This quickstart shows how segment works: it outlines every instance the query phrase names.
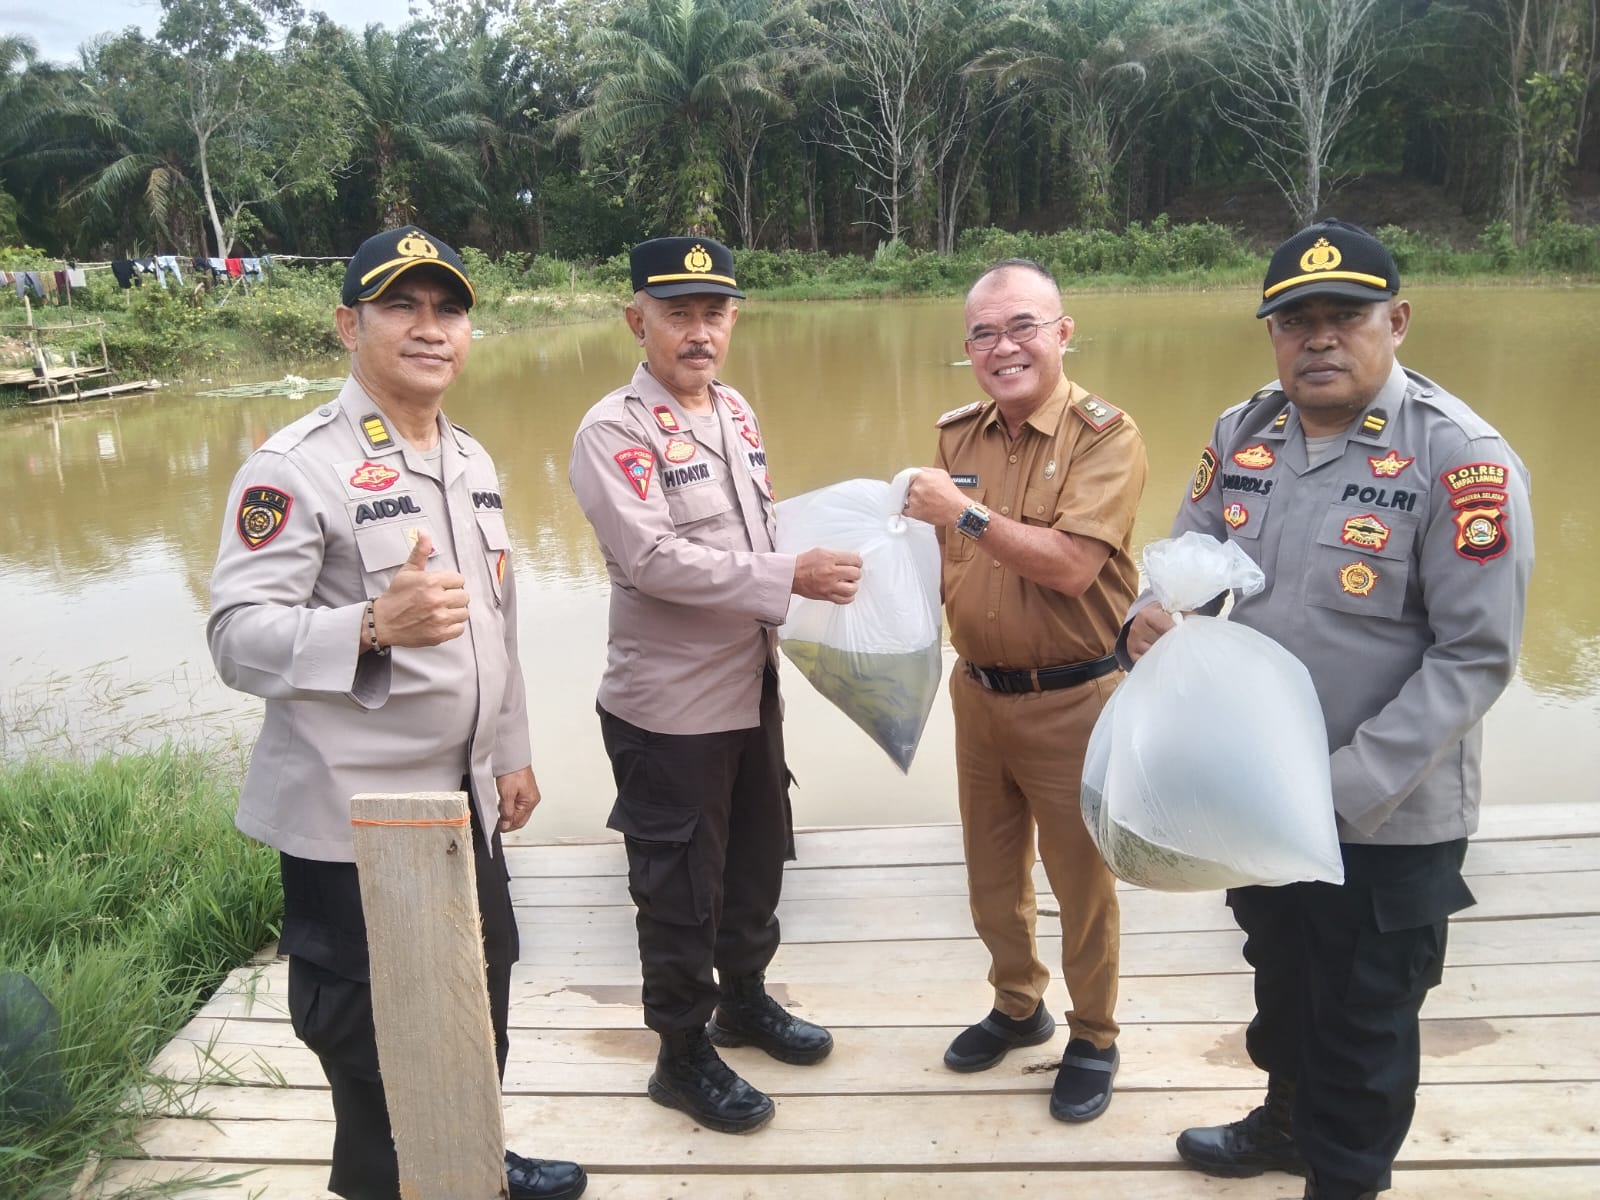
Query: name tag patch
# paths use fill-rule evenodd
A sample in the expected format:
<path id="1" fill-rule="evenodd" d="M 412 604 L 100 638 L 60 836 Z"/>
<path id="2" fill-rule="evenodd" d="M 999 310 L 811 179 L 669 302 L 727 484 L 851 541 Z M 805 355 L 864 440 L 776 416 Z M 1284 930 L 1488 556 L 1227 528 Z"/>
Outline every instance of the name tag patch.
<path id="1" fill-rule="evenodd" d="M 951 474 L 951 481 L 959 488 L 976 488 L 979 484 L 979 475 L 974 473 L 972 474 Z"/>
<path id="2" fill-rule="evenodd" d="M 422 515 L 422 510 L 411 495 L 405 494 L 393 497 L 386 497 L 358 504 L 355 511 L 355 522 L 358 526 L 368 522 L 393 518 L 403 515 Z"/>

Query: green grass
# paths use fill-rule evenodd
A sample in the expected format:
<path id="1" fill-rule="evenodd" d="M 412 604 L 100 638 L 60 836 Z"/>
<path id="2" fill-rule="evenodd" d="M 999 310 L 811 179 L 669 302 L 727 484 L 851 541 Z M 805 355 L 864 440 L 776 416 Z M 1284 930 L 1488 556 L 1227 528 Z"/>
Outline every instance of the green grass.
<path id="1" fill-rule="evenodd" d="M 229 972 L 275 936 L 282 916 L 276 855 L 237 834 L 231 820 L 234 796 L 218 760 L 198 752 L 171 749 L 87 762 L 33 760 L 0 768 L 0 971 L 26 975 L 59 1016 L 59 1043 L 53 1055 L 34 1060 L 15 1077 L 0 1077 L 0 1189 L 12 1200 L 60 1200 L 90 1157 L 130 1152 L 132 1131 L 139 1118 L 187 1104 L 184 1088 L 151 1076 L 147 1064 Z M 38 1102 L 54 1078 L 65 1104 Z M 26 1090 L 34 1102 L 16 1103 Z"/>

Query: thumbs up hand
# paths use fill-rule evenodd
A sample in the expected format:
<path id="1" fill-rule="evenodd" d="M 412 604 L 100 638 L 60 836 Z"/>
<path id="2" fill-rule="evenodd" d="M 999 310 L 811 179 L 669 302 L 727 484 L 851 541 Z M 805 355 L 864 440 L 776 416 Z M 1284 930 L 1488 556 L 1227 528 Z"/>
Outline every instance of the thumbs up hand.
<path id="1" fill-rule="evenodd" d="M 429 570 L 427 563 L 433 551 L 432 535 L 420 529 L 411 553 L 395 574 L 388 588 L 374 603 L 374 616 L 379 644 L 390 646 L 431 646 L 459 637 L 465 629 L 468 617 L 468 599 L 463 578 L 459 573 Z"/>

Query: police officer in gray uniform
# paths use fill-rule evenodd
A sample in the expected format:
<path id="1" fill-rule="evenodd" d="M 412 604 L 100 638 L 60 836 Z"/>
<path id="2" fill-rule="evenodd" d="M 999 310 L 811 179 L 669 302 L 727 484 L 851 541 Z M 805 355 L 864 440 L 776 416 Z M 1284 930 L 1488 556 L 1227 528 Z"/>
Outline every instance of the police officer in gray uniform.
<path id="1" fill-rule="evenodd" d="M 1449 915 L 1474 903 L 1460 870 L 1479 812 L 1482 717 L 1507 685 L 1517 660 L 1533 546 L 1527 470 L 1500 434 L 1453 395 L 1395 361 L 1411 315 L 1392 258 L 1382 244 L 1357 226 L 1331 219 L 1296 233 L 1271 256 L 1260 306 L 1276 356 L 1278 380 L 1220 416 L 1173 527 L 1173 537 L 1192 529 L 1237 543 L 1263 568 L 1267 586 L 1256 596 L 1236 596 L 1231 619 L 1271 636 L 1301 659 L 1315 683 L 1325 717 L 1345 883 L 1233 888 L 1227 899 L 1247 938 L 1243 954 L 1255 970 L 1256 1014 L 1246 1032 L 1250 1058 L 1268 1074 L 1266 1101 L 1241 1121 L 1183 1131 L 1177 1149 L 1188 1164 L 1215 1176 L 1248 1176 L 1275 1169 L 1308 1176 L 1306 1198 L 1356 1200 L 1385 1191 L 1414 1112 L 1420 1066 L 1419 1013 L 1427 991 L 1441 979 Z M 1118 653 L 1136 661 L 1173 623 L 1146 591 L 1131 610 Z"/>
<path id="2" fill-rule="evenodd" d="M 729 1069 L 713 1046 L 754 1045 L 786 1063 L 811 1064 L 828 1055 L 834 1042 L 826 1029 L 789 1014 L 765 991 L 764 974 L 779 945 L 778 907 L 784 859 L 792 843 L 775 653 L 775 636 L 793 594 L 844 604 L 855 597 L 861 556 L 817 548 L 793 556 L 774 551 L 773 492 L 762 431 L 748 400 L 719 380 L 741 299 L 730 250 L 709 238 L 674 237 L 641 242 L 630 254 L 634 296 L 624 316 L 645 357 L 628 384 L 603 397 L 582 419 L 570 457 L 569 480 L 604 554 L 611 590 L 608 653 L 597 704 L 618 794 L 608 825 L 625 835 L 641 957 L 645 1022 L 662 1040 L 648 1094 L 716 1131 L 747 1132 L 771 1120 L 774 1102 Z"/>
<path id="3" fill-rule="evenodd" d="M 356 792 L 468 791 L 491 1012 L 500 1072 L 506 1061 L 510 971 L 520 952 L 500 834 L 523 827 L 538 802 L 517 646 L 514 576 L 496 469 L 482 446 L 440 413 L 442 395 L 461 369 L 470 346 L 473 288 L 455 251 L 419 229 L 407 226 L 373 236 L 350 259 L 335 323 L 352 363 L 340 396 L 270 437 L 246 462 L 234 480 L 214 573 L 208 639 L 219 673 L 228 686 L 265 698 L 265 718 L 241 793 L 237 824 L 243 832 L 279 850 L 285 903 L 280 949 L 289 956 L 289 1005 L 296 1034 L 318 1055 L 331 1088 L 336 1125 L 329 1189 L 352 1200 L 397 1200 L 399 1175 L 375 1045 L 366 934 L 354 859 L 348 802 Z M 531 1159 L 505 1152 L 512 1200 L 556 1200 L 582 1194 L 586 1173 L 574 1163 Z"/>

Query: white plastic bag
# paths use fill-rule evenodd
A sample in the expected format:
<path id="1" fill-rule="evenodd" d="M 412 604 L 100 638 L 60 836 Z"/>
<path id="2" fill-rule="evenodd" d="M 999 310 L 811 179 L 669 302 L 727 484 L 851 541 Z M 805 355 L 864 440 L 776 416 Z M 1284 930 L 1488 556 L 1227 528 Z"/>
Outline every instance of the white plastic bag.
<path id="1" fill-rule="evenodd" d="M 1188 891 L 1311 880 L 1342 883 L 1343 874 L 1332 802 L 1326 729 L 1314 687 L 1302 663 L 1270 637 L 1219 618 L 1190 615 L 1146 652 L 1102 712 L 1087 748 L 1082 790 L 1083 814 L 1091 835 L 1112 873 L 1131 883 L 1166 891 Z M 1148 546 L 1144 559 L 1152 590 L 1169 612 L 1193 609 L 1232 587 L 1253 594 L 1265 583 L 1260 570 L 1238 546 L 1192 532 Z"/>
<path id="2" fill-rule="evenodd" d="M 933 527 L 901 515 L 914 467 L 898 474 L 892 482 L 864 479 L 846 481 L 780 502 L 776 508 L 778 551 L 795 554 L 814 547 L 859 553 L 863 560 L 861 583 L 853 602 L 846 606 L 794 596 L 779 635 L 781 650 L 819 692 L 862 728 L 902 770 L 908 772 L 937 692 L 941 673 L 940 555 Z"/>

